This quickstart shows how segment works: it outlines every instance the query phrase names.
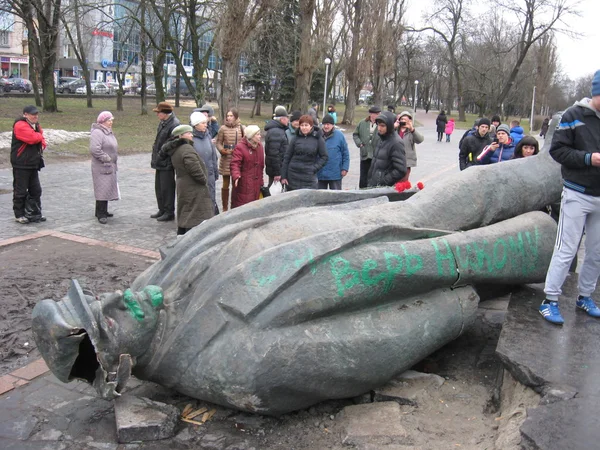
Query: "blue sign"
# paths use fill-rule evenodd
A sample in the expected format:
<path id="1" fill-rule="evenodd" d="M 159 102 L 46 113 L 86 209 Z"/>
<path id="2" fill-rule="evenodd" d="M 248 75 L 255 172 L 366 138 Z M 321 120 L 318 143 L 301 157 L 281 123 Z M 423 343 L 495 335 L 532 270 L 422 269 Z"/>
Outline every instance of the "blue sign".
<path id="1" fill-rule="evenodd" d="M 122 62 L 118 63 L 113 61 L 109 61 L 105 59 L 104 58 L 101 62 L 101 66 L 104 68 L 113 68 L 117 66 L 118 64 L 119 68 L 123 68 L 126 67 L 126 62 Z"/>

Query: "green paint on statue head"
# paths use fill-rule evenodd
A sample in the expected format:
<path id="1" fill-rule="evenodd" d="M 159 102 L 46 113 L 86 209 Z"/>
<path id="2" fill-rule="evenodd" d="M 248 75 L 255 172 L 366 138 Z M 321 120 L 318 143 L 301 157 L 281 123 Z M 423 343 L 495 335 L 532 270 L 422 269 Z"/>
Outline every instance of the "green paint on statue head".
<path id="1" fill-rule="evenodd" d="M 163 304 L 163 293 L 162 289 L 158 286 L 152 285 L 147 285 L 142 291 L 147 294 L 150 300 L 153 307 L 157 307 Z"/>
<path id="2" fill-rule="evenodd" d="M 124 304 L 134 319 L 141 321 L 144 319 L 145 315 L 143 310 L 135 297 L 135 294 L 130 290 L 132 289 L 127 289 L 123 294 L 123 300 Z"/>

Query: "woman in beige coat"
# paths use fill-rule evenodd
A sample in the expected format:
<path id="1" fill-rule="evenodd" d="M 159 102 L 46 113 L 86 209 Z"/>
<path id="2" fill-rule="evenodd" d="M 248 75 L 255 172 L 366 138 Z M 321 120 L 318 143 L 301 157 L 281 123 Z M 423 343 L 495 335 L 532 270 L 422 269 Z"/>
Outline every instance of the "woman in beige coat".
<path id="1" fill-rule="evenodd" d="M 230 167 L 233 151 L 238 142 L 244 137 L 244 129 L 239 120 L 239 115 L 237 110 L 233 108 L 226 113 L 226 122 L 219 130 L 216 140 L 216 145 L 218 150 L 221 155 L 219 165 L 219 174 L 223 176 L 223 183 L 221 196 L 222 198 L 223 211 L 227 211 L 229 204 L 229 191 L 231 175 Z"/>

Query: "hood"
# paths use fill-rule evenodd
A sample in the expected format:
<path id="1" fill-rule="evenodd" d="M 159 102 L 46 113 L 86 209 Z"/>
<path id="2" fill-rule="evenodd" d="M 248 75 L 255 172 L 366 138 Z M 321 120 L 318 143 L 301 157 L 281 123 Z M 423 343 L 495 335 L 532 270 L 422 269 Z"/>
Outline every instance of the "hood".
<path id="1" fill-rule="evenodd" d="M 174 153 L 176 149 L 182 145 L 186 144 L 190 144 L 190 141 L 184 138 L 182 138 L 178 137 L 178 138 L 171 139 L 166 142 L 162 147 L 162 152 L 170 156 Z"/>
<path id="2" fill-rule="evenodd" d="M 274 119 L 270 119 L 266 124 L 264 128 L 265 131 L 268 131 L 275 128 L 280 128 L 284 129 L 287 127 L 280 122 L 280 121 Z"/>
<path id="3" fill-rule="evenodd" d="M 597 117 L 599 117 L 600 119 L 600 111 L 596 110 L 591 104 L 591 99 L 586 97 L 581 100 L 574 103 L 574 106 L 578 106 L 589 110 L 595 113 Z"/>
<path id="4" fill-rule="evenodd" d="M 516 126 L 509 131 L 512 133 L 522 134 L 524 133 L 524 129 L 520 126 Z"/>
<path id="5" fill-rule="evenodd" d="M 385 136 L 387 136 L 393 134 L 395 130 L 394 129 L 394 124 L 396 120 L 396 116 L 392 113 L 388 111 L 384 111 L 377 116 L 376 121 L 383 121 L 386 125 L 387 128 Z"/>
<path id="6" fill-rule="evenodd" d="M 100 130 L 105 134 L 107 135 L 112 133 L 112 130 L 109 129 L 97 123 L 93 123 L 90 131 L 99 130 Z"/>

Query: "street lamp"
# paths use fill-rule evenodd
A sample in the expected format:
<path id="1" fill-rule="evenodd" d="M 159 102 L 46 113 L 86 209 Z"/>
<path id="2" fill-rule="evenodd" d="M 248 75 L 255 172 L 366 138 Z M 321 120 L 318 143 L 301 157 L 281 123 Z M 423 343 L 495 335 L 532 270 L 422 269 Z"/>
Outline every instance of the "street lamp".
<path id="1" fill-rule="evenodd" d="M 416 117 L 417 101 L 417 94 L 419 81 L 417 80 L 414 81 L 415 89 L 414 99 L 413 114 L 413 120 L 415 115 Z"/>
<path id="2" fill-rule="evenodd" d="M 332 61 L 329 57 L 326 57 L 324 61 L 324 62 L 326 66 L 326 72 L 325 76 L 324 91 L 322 117 L 324 118 L 325 115 L 327 110 L 326 109 L 327 92 L 328 84 L 328 75 L 329 67 Z"/>

